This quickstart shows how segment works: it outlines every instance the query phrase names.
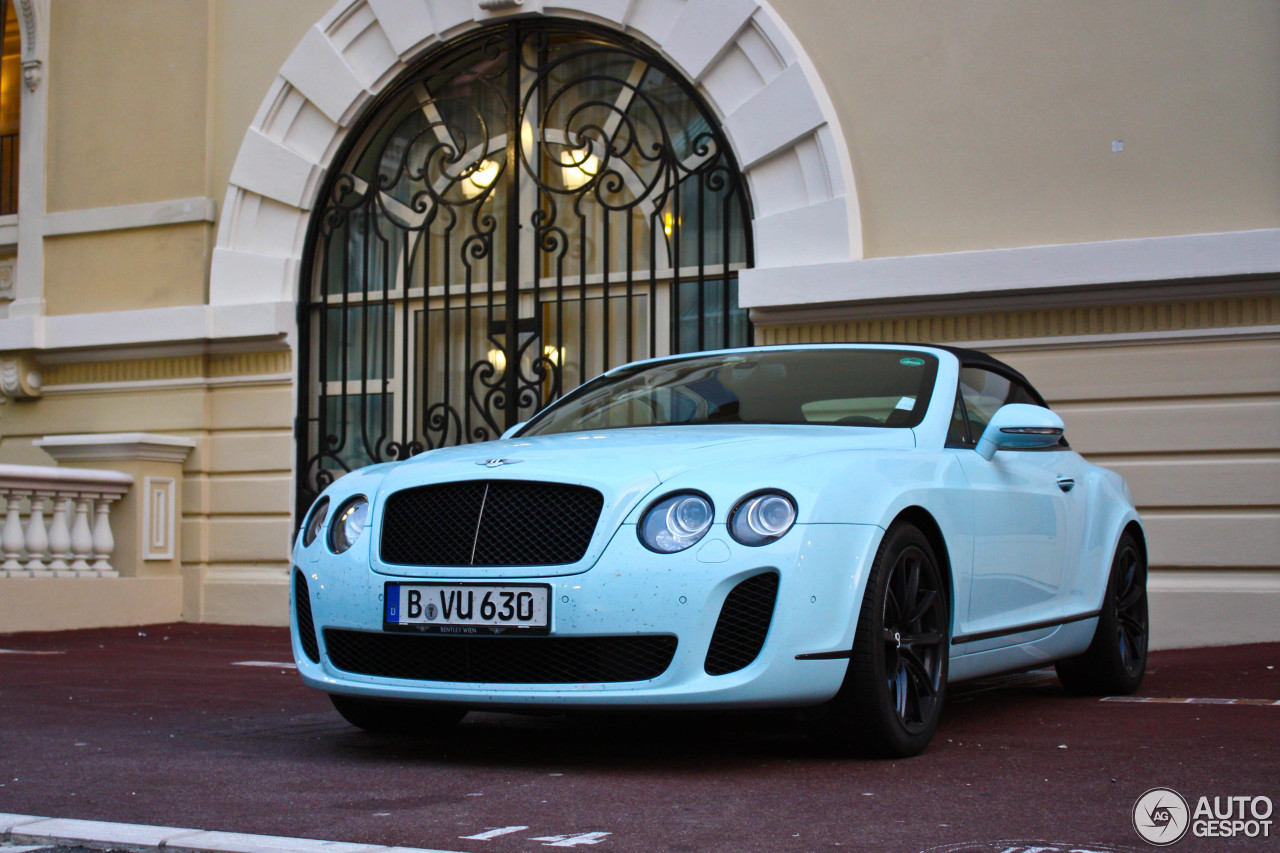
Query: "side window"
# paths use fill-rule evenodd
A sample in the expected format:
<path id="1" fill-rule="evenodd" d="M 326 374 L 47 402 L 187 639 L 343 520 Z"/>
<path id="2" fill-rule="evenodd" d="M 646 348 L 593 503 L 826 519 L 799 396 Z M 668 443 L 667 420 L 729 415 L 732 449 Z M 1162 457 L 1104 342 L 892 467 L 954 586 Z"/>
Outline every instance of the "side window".
<path id="1" fill-rule="evenodd" d="M 960 376 L 960 392 L 966 411 L 972 436 L 975 441 L 980 437 L 987 424 L 998 409 L 1007 402 L 1013 402 L 1010 398 L 1014 386 L 1012 382 L 1005 377 L 988 370 L 972 367 L 963 367 Z"/>
<path id="2" fill-rule="evenodd" d="M 971 439 L 970 446 L 977 441 L 991 418 L 1001 406 L 1011 403 L 1019 403 L 1039 406 L 1043 404 L 1026 385 L 989 370 L 977 367 L 962 367 L 960 375 L 960 394 L 967 417 Z M 1067 447 L 1065 437 L 1059 446 Z M 951 441 L 950 431 L 947 440 Z M 953 414 L 953 432 L 955 418 Z"/>
<path id="3" fill-rule="evenodd" d="M 945 444 L 949 447 L 972 447 L 974 443 L 969 438 L 966 427 L 964 411 L 960 394 L 958 392 L 956 398 Z"/>

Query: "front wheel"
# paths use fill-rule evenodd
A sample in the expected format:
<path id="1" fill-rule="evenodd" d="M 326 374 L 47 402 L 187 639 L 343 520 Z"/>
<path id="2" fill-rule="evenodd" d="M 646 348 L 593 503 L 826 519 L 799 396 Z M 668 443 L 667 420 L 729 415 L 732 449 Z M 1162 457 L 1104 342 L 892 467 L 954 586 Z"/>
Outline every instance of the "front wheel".
<path id="1" fill-rule="evenodd" d="M 1058 662 L 1056 668 L 1059 680 L 1068 691 L 1080 695 L 1127 695 L 1137 691 L 1145 673 L 1149 632 L 1147 592 L 1147 564 L 1139 544 L 1131 534 L 1125 533 L 1121 538 L 1114 557 L 1098 622 L 1091 645 L 1082 655 Z"/>
<path id="2" fill-rule="evenodd" d="M 927 747 L 936 731 L 945 697 L 949 650 L 949 597 L 935 553 L 927 538 L 915 526 L 895 525 L 886 532 L 869 575 L 847 673 L 839 692 L 826 710 L 821 726 L 824 737 L 838 747 L 868 756 L 903 757 L 917 755 Z"/>
<path id="3" fill-rule="evenodd" d="M 376 733 L 430 736 L 435 735 L 456 725 L 467 713 L 465 708 L 434 703 L 393 701 L 372 699 L 335 694 L 330 694 L 329 698 L 337 711 L 346 721 L 359 728 Z"/>

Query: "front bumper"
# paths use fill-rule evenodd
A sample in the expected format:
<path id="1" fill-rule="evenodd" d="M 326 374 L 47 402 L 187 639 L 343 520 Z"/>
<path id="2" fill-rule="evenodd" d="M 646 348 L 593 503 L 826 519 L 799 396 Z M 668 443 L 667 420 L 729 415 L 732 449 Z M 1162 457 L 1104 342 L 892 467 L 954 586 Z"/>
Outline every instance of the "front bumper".
<path id="1" fill-rule="evenodd" d="M 845 659 L 797 660 L 797 656 L 839 652 L 851 648 L 867 572 L 883 531 L 871 525 L 797 525 L 788 535 L 766 547 L 750 548 L 734 542 L 720 524 L 699 544 L 680 554 L 658 555 L 640 545 L 632 525 L 622 525 L 596 564 L 582 574 L 519 579 L 552 586 L 551 639 L 674 637 L 675 653 L 661 673 L 643 680 L 561 683 L 467 682 L 370 675 L 351 671 L 350 655 L 338 657 L 348 668 L 338 668 L 329 641 L 362 639 L 384 646 L 389 636 L 382 629 L 382 587 L 389 578 L 348 555 L 336 556 L 322 548 L 297 549 L 294 564 L 306 584 L 293 583 L 294 592 L 305 588 L 316 639 L 308 648 L 320 659 L 313 662 L 300 637 L 297 600 L 291 606 L 294 655 L 306 684 L 326 692 L 371 697 L 449 702 L 476 707 L 574 708 L 699 707 L 781 707 L 820 704 L 836 694 L 848 665 Z M 777 590 L 763 645 L 750 663 L 725 674 L 709 674 L 708 651 L 729 594 L 745 580 L 776 572 Z M 470 643 L 501 644 L 510 640 L 501 636 L 469 638 Z M 480 649 L 502 658 L 499 644 Z M 441 568 L 440 580 L 460 580 Z M 544 638 L 517 638 L 530 646 Z M 410 643 L 427 638 L 396 636 Z"/>

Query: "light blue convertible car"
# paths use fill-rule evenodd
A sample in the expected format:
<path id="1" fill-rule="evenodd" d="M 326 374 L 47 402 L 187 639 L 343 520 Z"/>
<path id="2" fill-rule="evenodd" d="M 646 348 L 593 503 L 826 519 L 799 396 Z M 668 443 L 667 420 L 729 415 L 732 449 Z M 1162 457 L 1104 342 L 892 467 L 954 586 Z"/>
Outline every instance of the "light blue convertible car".
<path id="1" fill-rule="evenodd" d="M 948 682 L 1056 663 L 1061 683 L 1074 692 L 1120 694 L 1135 691 L 1143 677 L 1147 649 L 1146 546 L 1140 520 L 1122 477 L 1085 461 L 1068 446 L 1061 421 L 1019 372 L 975 350 L 905 345 L 826 345 L 758 348 L 680 355 L 621 366 L 581 386 L 498 441 L 434 450 L 402 462 L 362 468 L 332 483 L 309 510 L 293 552 L 293 648 L 303 681 L 327 693 L 343 717 L 362 729 L 429 734 L 458 722 L 468 709 L 789 708 L 839 750 L 904 757 L 924 750 L 936 730 Z"/>

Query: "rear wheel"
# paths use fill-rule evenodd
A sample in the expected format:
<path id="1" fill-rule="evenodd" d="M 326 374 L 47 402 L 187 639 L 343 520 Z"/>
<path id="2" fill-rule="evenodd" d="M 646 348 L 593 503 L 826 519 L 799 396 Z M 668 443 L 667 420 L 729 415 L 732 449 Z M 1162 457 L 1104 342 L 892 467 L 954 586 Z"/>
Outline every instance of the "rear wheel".
<path id="1" fill-rule="evenodd" d="M 904 757 L 919 754 L 928 746 L 938 725 L 945 696 L 949 648 L 949 602 L 938 560 L 927 538 L 913 525 L 892 526 L 883 539 L 869 577 L 846 676 L 840 691 L 827 709 L 821 725 L 823 736 L 837 746 L 860 754 L 885 757 Z"/>
<path id="2" fill-rule="evenodd" d="M 1057 662 L 1056 667 L 1059 680 L 1068 691 L 1080 695 L 1127 695 L 1137 690 L 1145 673 L 1149 631 L 1147 592 L 1147 564 L 1140 547 L 1132 534 L 1126 533 L 1121 537 L 1111 568 L 1108 585 L 1092 643 L 1083 655 Z"/>
<path id="3" fill-rule="evenodd" d="M 467 713 L 465 708 L 433 703 L 392 701 L 362 698 L 330 693 L 332 703 L 341 716 L 352 725 L 370 732 L 393 734 L 408 734 L 430 736 L 455 726 Z"/>

